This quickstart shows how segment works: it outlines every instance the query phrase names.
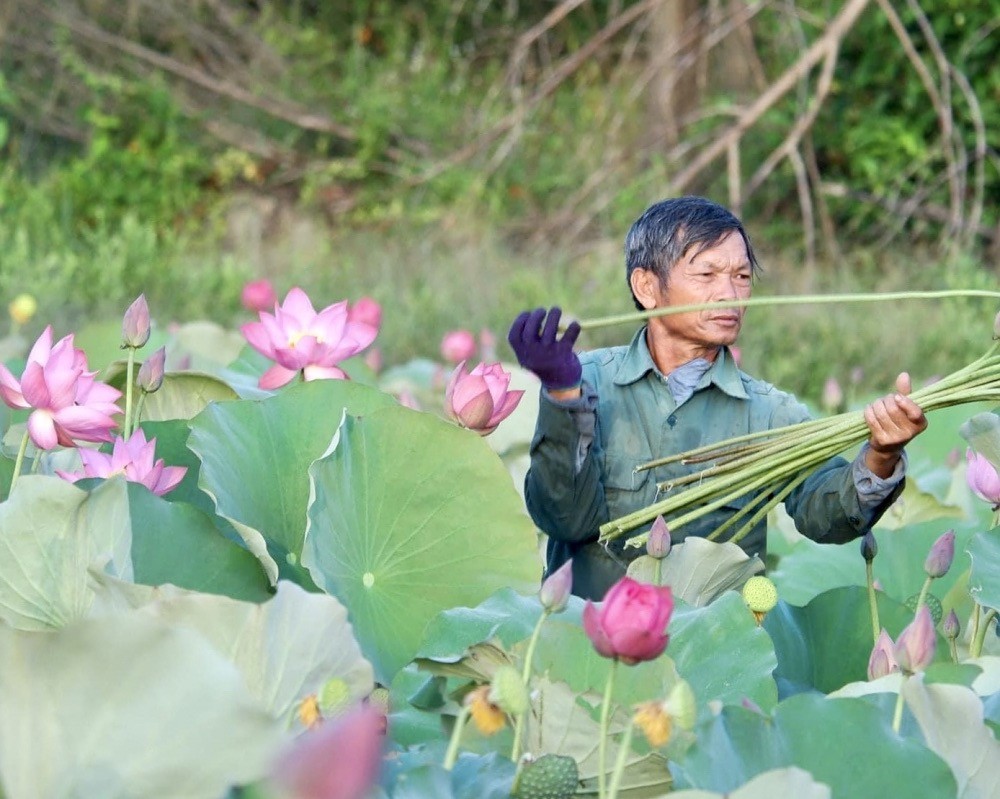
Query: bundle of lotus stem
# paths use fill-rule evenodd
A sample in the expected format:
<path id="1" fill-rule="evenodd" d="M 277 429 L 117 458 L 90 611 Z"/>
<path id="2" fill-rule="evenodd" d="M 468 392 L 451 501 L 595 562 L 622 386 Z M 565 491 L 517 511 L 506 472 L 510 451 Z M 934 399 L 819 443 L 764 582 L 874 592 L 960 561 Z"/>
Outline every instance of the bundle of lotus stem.
<path id="1" fill-rule="evenodd" d="M 599 541 L 608 542 L 663 516 L 672 531 L 743 497 L 751 495 L 743 507 L 707 537 L 712 541 L 733 530 L 727 541 L 739 542 L 802 482 L 828 460 L 865 442 L 870 435 L 863 411 L 858 410 L 769 430 L 759 431 L 637 465 L 636 472 L 678 462 L 685 464 L 709 464 L 703 469 L 657 484 L 658 491 L 670 494 L 651 505 L 605 523 L 599 529 Z M 926 412 L 967 403 L 1000 402 L 1000 342 L 995 341 L 985 354 L 968 365 L 908 395 Z M 889 295 L 839 295 L 826 297 L 768 298 L 745 301 L 745 304 L 780 304 L 790 300 L 809 302 L 865 300 Z M 696 309 L 694 305 L 580 323 L 584 328 Z M 914 298 L 931 296 L 1000 296 L 997 292 L 950 291 L 897 294 L 892 298 Z M 628 539 L 627 546 L 644 547 L 648 532 Z M 1000 314 L 994 324 L 994 339 L 999 335 Z"/>

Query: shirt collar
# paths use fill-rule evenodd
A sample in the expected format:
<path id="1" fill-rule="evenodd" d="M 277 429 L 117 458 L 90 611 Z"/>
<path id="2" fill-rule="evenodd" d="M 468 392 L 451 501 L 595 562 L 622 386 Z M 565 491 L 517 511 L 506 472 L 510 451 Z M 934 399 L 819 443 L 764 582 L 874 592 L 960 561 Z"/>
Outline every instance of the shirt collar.
<path id="1" fill-rule="evenodd" d="M 699 382 L 697 388 L 701 389 L 713 384 L 729 396 L 740 399 L 749 399 L 740 372 L 728 347 L 723 346 L 718 356 Z M 651 371 L 659 374 L 648 348 L 645 335 L 646 327 L 644 326 L 637 331 L 629 345 L 624 358 L 615 375 L 614 384 L 621 386 L 628 385 L 637 381 Z"/>

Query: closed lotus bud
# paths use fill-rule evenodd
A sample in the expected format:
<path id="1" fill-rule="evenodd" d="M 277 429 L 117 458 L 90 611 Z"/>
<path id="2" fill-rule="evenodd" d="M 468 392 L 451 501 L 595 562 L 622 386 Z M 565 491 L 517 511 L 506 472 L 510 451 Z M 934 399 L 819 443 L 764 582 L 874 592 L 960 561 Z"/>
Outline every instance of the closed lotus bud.
<path id="1" fill-rule="evenodd" d="M 828 377 L 824 384 L 821 400 L 822 407 L 829 413 L 835 413 L 842 406 L 844 399 L 843 392 L 838 381 L 833 377 Z"/>
<path id="2" fill-rule="evenodd" d="M 983 456 L 974 452 L 971 448 L 967 448 L 966 455 L 967 464 L 966 477 L 968 485 L 975 495 L 988 502 L 996 509 L 1000 505 L 1000 477 L 992 463 Z"/>
<path id="3" fill-rule="evenodd" d="M 509 715 L 517 716 L 525 712 L 529 706 L 528 692 L 521 675 L 517 669 L 510 665 L 501 665 L 495 673 L 490 686 L 490 690 L 487 698 L 493 704 L 500 708 Z"/>
<path id="4" fill-rule="evenodd" d="M 869 530 L 862 538 L 860 547 L 862 556 L 867 563 L 872 563 L 878 552 L 878 545 L 873 532 Z"/>
<path id="5" fill-rule="evenodd" d="M 662 515 L 658 515 L 652 524 L 646 544 L 647 553 L 652 557 L 658 559 L 664 558 L 669 554 L 671 547 L 671 534 L 667 524 Z"/>
<path id="6" fill-rule="evenodd" d="M 930 665 L 934 657 L 936 642 L 936 637 L 933 621 L 930 610 L 927 605 L 922 605 L 918 610 L 913 621 L 902 631 L 897 639 L 894 650 L 894 657 L 900 668 L 906 673 L 911 674 L 923 671 Z"/>
<path id="7" fill-rule="evenodd" d="M 14 298 L 8 307 L 9 313 L 12 320 L 16 325 L 24 325 L 34 316 L 37 310 L 37 301 L 31 294 L 23 293 Z"/>
<path id="8" fill-rule="evenodd" d="M 960 624 L 959 619 L 954 609 L 952 609 L 943 621 L 942 630 L 946 638 L 952 641 L 956 640 L 960 633 Z"/>
<path id="9" fill-rule="evenodd" d="M 457 364 L 470 359 L 476 354 L 476 339 L 470 331 L 462 329 L 446 333 L 442 339 L 440 349 L 442 357 L 448 362 Z"/>
<path id="10" fill-rule="evenodd" d="M 266 279 L 261 279 L 246 283 L 241 292 L 241 303 L 244 308 L 253 312 L 267 311 L 273 308 L 277 301 L 274 289 L 270 281 Z"/>
<path id="11" fill-rule="evenodd" d="M 894 645 L 886 630 L 883 627 L 871 653 L 867 669 L 868 679 L 875 680 L 899 669 L 894 654 Z"/>
<path id="12" fill-rule="evenodd" d="M 161 347 L 142 363 L 137 375 L 136 382 L 140 389 L 147 393 L 154 393 L 162 386 L 165 368 L 165 347 Z"/>
<path id="13" fill-rule="evenodd" d="M 122 347 L 136 349 L 140 348 L 146 344 L 150 335 L 150 318 L 148 305 L 144 294 L 140 294 L 127 309 L 123 318 L 122 333 Z"/>
<path id="14" fill-rule="evenodd" d="M 697 720 L 697 708 L 695 695 L 689 683 L 683 679 L 679 679 L 672 688 L 667 698 L 666 705 L 668 711 L 678 726 L 685 730 L 692 730 Z"/>
<path id="15" fill-rule="evenodd" d="M 558 569 L 547 577 L 543 582 L 539 592 L 539 599 L 543 607 L 550 613 L 558 613 L 566 608 L 572 588 L 572 560 L 568 560 Z"/>
<path id="16" fill-rule="evenodd" d="M 955 534 L 954 530 L 949 530 L 938 538 L 932 546 L 925 560 L 924 568 L 928 576 L 934 578 L 943 577 L 948 571 L 953 561 L 954 557 Z"/>

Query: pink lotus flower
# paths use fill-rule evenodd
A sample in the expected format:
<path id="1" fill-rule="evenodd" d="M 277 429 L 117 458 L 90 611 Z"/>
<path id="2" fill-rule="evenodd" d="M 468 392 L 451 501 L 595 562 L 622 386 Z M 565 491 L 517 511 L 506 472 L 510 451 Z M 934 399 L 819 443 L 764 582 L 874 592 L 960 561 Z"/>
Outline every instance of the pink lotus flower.
<path id="1" fill-rule="evenodd" d="M 179 484 L 187 471 L 186 467 L 165 466 L 163 459 L 155 460 L 156 438 L 147 441 L 143 430 L 139 427 L 127 441 L 120 437 L 115 438 L 111 455 L 91 449 L 82 448 L 78 450 L 84 469 L 83 473 L 73 473 L 56 470 L 59 476 L 71 482 L 87 478 L 107 478 L 121 474 L 130 482 L 141 483 L 158 496 L 166 494 Z"/>
<path id="2" fill-rule="evenodd" d="M 936 636 L 933 618 L 928 607 L 925 603 L 918 609 L 912 622 L 901 632 L 896 641 L 894 651 L 894 659 L 904 673 L 911 674 L 923 671 L 930 665 L 934 658 L 936 643 Z"/>
<path id="3" fill-rule="evenodd" d="M 894 644 L 887 632 L 883 627 L 874 646 L 869 660 L 867 672 L 869 680 L 877 679 L 899 669 L 894 656 Z"/>
<path id="4" fill-rule="evenodd" d="M 241 303 L 244 308 L 253 312 L 259 312 L 273 308 L 277 301 L 276 294 L 270 281 L 266 279 L 247 282 L 241 292 Z"/>
<path id="5" fill-rule="evenodd" d="M 980 498 L 989 503 L 995 508 L 1000 504 L 1000 477 L 991 462 L 981 455 L 974 452 L 971 448 L 967 448 L 966 457 L 967 462 L 966 479 L 971 490 Z"/>
<path id="6" fill-rule="evenodd" d="M 52 346 L 52 326 L 47 326 L 31 349 L 20 382 L 0 363 L 0 396 L 10 408 L 32 410 L 27 425 L 29 436 L 38 448 L 48 450 L 60 445 L 72 448 L 76 441 L 98 442 L 111 440 L 111 431 L 117 424 L 111 417 L 122 412 L 115 403 L 122 392 L 93 379 L 97 372 L 89 372 L 84 352 L 74 347 L 72 333 Z"/>
<path id="7" fill-rule="evenodd" d="M 337 364 L 365 349 L 376 337 L 378 330 L 369 319 L 351 319 L 348 303 L 343 301 L 329 306 L 317 313 L 305 292 L 296 286 L 287 294 L 283 305 L 276 306 L 274 315 L 260 311 L 260 321 L 243 325 L 241 330 L 252 347 L 276 362 L 258 381 L 261 388 L 274 389 L 287 384 L 301 371 L 305 380 L 328 378 L 343 379 L 348 376 Z"/>
<path id="8" fill-rule="evenodd" d="M 380 765 L 385 716 L 377 709 L 369 705 L 363 705 L 342 715 L 322 723 L 317 727 L 302 734 L 279 759 L 272 770 L 272 781 L 292 799 L 361 799 L 368 796 L 377 778 Z"/>
<path id="9" fill-rule="evenodd" d="M 584 629 L 598 653 L 605 657 L 616 658 L 629 665 L 654 659 L 665 651 L 669 638 L 666 632 L 674 606 L 671 589 L 638 582 L 628 577 L 624 577 L 610 588 L 599 608 L 588 599 L 583 612 Z"/>
<path id="10" fill-rule="evenodd" d="M 539 599 L 543 607 L 550 613 L 559 613 L 567 607 L 572 588 L 572 560 L 570 559 L 544 580 L 539 591 Z"/>
<path id="11" fill-rule="evenodd" d="M 480 364 L 467 373 L 464 360 L 456 368 L 450 378 L 446 389 L 445 406 L 447 413 L 459 424 L 484 436 L 494 431 L 499 423 L 513 412 L 523 394 L 523 390 L 508 391 L 511 374 L 504 371 L 499 363 Z"/>
<path id="12" fill-rule="evenodd" d="M 441 341 L 440 352 L 445 361 L 457 364 L 473 357 L 476 351 L 476 340 L 473 334 L 467 330 L 457 330 L 446 333 Z"/>

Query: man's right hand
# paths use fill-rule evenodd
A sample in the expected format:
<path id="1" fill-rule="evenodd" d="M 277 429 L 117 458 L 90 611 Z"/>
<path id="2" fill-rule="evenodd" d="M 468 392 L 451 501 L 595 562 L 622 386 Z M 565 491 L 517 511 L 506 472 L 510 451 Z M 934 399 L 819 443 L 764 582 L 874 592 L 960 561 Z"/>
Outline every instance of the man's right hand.
<path id="1" fill-rule="evenodd" d="M 556 392 L 576 388 L 581 383 L 582 365 L 573 348 L 581 329 L 577 322 L 572 322 L 561 337 L 557 339 L 561 309 L 554 306 L 549 312 L 542 308 L 523 312 L 515 319 L 508 333 L 508 340 L 517 357 L 519 364 L 535 374 L 549 391 Z"/>

